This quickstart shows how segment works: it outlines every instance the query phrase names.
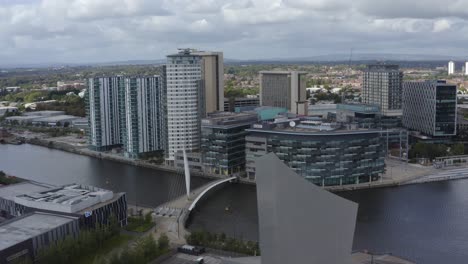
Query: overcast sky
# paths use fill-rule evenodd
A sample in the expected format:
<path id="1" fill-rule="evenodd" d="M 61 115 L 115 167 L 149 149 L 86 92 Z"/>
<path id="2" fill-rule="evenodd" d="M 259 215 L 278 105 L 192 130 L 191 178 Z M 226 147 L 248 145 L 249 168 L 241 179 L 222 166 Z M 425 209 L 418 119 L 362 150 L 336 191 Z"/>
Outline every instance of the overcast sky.
<path id="1" fill-rule="evenodd" d="M 144 59 L 159 59 L 181 47 L 189 47 L 205 50 L 223 50 L 226 58 L 250 59 L 311 56 L 338 53 L 348 53 L 352 47 L 356 53 L 389 53 L 434 54 L 460 56 L 468 55 L 468 0 L 300 0 L 0 0 L 0 64 L 63 62 L 99 62 Z"/>

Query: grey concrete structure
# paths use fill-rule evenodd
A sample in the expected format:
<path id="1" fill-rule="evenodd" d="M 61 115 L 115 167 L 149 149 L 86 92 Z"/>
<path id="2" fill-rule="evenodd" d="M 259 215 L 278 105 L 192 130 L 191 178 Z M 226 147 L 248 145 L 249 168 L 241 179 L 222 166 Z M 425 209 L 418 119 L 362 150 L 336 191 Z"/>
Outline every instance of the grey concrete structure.
<path id="1" fill-rule="evenodd" d="M 403 125 L 409 129 L 421 132 L 431 137 L 452 136 L 456 135 L 457 119 L 457 96 L 456 98 L 457 89 L 456 85 L 448 84 L 444 81 L 427 81 L 423 82 L 405 82 L 404 86 Z"/>
<path id="2" fill-rule="evenodd" d="M 29 259 L 34 260 L 40 250 L 49 245 L 68 236 L 75 236 L 79 234 L 79 218 L 74 216 L 68 216 L 56 214 L 40 212 L 34 212 L 8 221 L 0 224 L 0 264 L 15 263 L 21 263 L 21 260 Z"/>
<path id="3" fill-rule="evenodd" d="M 306 94 L 306 72 L 288 71 L 260 71 L 260 106 L 267 106 L 287 108 L 292 113 L 303 115 L 308 115 L 308 104 Z"/>
<path id="4" fill-rule="evenodd" d="M 273 154 L 268 154 L 256 160 L 257 172 L 257 198 L 258 204 L 261 257 L 262 263 L 269 264 L 299 263 L 318 264 L 346 264 L 351 263 L 351 252 L 358 205 L 322 189 L 310 183 L 295 173 L 283 163 Z"/>
<path id="5" fill-rule="evenodd" d="M 127 202 L 125 193 L 117 193 L 96 187 L 72 184 L 59 187 L 32 182 L 22 182 L 24 183 L 15 184 L 0 188 L 0 216 L 11 217 L 17 217 L 35 211 L 43 211 L 80 217 L 80 224 L 84 226 L 91 227 L 98 223 L 101 224 L 107 224 L 111 216 L 116 217 L 119 224 L 124 227 L 127 223 Z"/>
<path id="6" fill-rule="evenodd" d="M 376 64 L 378 65 L 368 65 L 366 70 L 364 71 L 362 91 L 362 102 L 365 104 L 379 106 L 383 115 L 388 116 L 397 115 L 401 116 L 402 102 L 402 90 L 403 72 L 400 71 L 398 65 Z"/>

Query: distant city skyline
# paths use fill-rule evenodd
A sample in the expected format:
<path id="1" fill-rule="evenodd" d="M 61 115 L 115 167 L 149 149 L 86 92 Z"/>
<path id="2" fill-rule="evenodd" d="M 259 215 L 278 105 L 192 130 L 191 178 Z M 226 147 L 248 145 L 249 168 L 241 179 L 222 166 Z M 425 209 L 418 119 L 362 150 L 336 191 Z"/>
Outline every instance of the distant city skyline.
<path id="1" fill-rule="evenodd" d="M 468 57 L 468 49 L 465 44 L 468 39 L 468 2 L 456 1 L 448 3 L 430 0 L 411 3 L 400 0 L 382 0 L 377 6 L 368 0 L 349 1 L 341 0 L 272 0 L 243 0 L 239 1 L 225 0 L 163 0 L 159 1 L 139 0 L 128 1 L 118 0 L 72 0 L 68 1 L 50 0 L 0 0 L 0 65 L 43 63 L 90 63 L 150 59 L 162 59 L 176 49 L 190 47 L 202 50 L 222 50 L 226 58 L 243 59 L 299 58 L 331 54 L 348 54 L 352 48 L 357 53 L 434 54 L 457 58 Z"/>

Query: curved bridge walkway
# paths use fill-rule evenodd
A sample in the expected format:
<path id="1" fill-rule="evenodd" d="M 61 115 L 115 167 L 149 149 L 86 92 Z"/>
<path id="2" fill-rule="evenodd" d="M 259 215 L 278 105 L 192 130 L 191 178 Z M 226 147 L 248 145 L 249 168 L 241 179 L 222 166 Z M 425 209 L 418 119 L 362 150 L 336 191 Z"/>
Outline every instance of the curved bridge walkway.
<path id="1" fill-rule="evenodd" d="M 191 212 L 205 195 L 217 186 L 237 180 L 237 177 L 230 177 L 217 180 L 209 183 L 191 191 L 190 199 L 185 195 L 161 205 L 156 208 L 154 212 L 156 217 L 156 223 L 159 228 L 157 227 L 161 232 L 165 232 L 173 242 L 184 243 L 185 234 L 189 233 L 185 230 L 185 224 Z"/>

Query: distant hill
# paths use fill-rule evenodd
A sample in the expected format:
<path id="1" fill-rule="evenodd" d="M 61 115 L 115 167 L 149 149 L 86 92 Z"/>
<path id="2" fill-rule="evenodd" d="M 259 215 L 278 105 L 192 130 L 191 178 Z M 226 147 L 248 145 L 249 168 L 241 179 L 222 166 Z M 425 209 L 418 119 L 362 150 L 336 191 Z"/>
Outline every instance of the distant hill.
<path id="1" fill-rule="evenodd" d="M 357 53 L 352 55 L 352 61 L 355 62 L 389 61 L 412 62 L 422 62 L 433 61 L 446 62 L 450 60 L 461 62 L 468 60 L 468 57 L 441 55 L 415 54 L 381 53 L 382 54 L 372 53 Z M 270 58 L 260 59 L 237 59 L 225 58 L 224 62 L 228 64 L 256 64 L 279 63 L 289 63 L 312 62 L 320 63 L 345 62 L 349 61 L 350 54 L 338 53 L 337 54 L 319 55 L 315 56 L 295 57 Z M 166 58 L 162 59 L 134 60 L 87 63 L 61 63 L 57 62 L 41 63 L 8 64 L 0 65 L 0 68 L 36 68 L 59 67 L 67 66 L 71 67 L 82 66 L 103 66 L 126 65 L 158 65 L 166 63 Z"/>

